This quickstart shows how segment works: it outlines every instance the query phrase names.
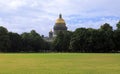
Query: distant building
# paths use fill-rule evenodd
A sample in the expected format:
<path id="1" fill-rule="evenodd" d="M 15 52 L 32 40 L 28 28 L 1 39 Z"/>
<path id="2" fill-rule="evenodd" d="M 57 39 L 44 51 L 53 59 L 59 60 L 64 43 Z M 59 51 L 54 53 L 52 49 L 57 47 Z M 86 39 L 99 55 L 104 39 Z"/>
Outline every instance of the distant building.
<path id="1" fill-rule="evenodd" d="M 59 14 L 59 18 L 57 19 L 53 28 L 54 31 L 51 30 L 49 33 L 49 37 L 44 37 L 44 41 L 45 40 L 50 42 L 54 40 L 57 35 L 60 31 L 67 31 L 67 27 L 65 22 L 63 18 L 62 19 L 62 14 Z"/>
<path id="2" fill-rule="evenodd" d="M 65 22 L 63 18 L 62 19 L 62 14 L 60 14 L 58 19 L 56 20 L 53 30 L 54 28 L 54 33 L 56 36 L 58 32 L 59 33 L 61 31 L 67 31 L 66 23 Z"/>
<path id="3" fill-rule="evenodd" d="M 49 33 L 49 37 L 50 39 L 53 38 L 53 33 L 52 29 Z"/>

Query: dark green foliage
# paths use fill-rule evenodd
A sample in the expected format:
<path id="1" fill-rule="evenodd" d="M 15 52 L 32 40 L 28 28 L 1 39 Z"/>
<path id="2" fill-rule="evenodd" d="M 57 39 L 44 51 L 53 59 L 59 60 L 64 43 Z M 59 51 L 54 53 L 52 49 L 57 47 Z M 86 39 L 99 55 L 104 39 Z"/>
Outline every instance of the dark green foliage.
<path id="1" fill-rule="evenodd" d="M 119 29 L 120 31 L 120 21 L 119 21 L 116 26 L 118 31 Z"/>
<path id="2" fill-rule="evenodd" d="M 22 46 L 22 39 L 20 35 L 16 33 L 9 32 L 8 34 L 10 39 L 10 43 L 11 45 L 9 50 L 7 51 L 10 52 L 20 52 L 21 51 L 23 47 Z"/>
<path id="3" fill-rule="evenodd" d="M 54 42 L 53 43 L 53 47 L 54 51 L 61 52 L 68 52 L 69 51 L 69 47 L 70 41 L 72 34 L 72 32 L 66 31 L 65 32 L 61 31 L 60 31 L 57 36 Z"/>
<path id="4" fill-rule="evenodd" d="M 115 44 L 115 48 L 112 50 L 116 52 L 116 51 L 120 51 L 120 30 L 115 30 L 113 34 L 113 39 Z"/>
<path id="5" fill-rule="evenodd" d="M 73 34 L 72 38 L 70 42 L 70 49 L 75 52 L 84 52 L 84 50 L 86 47 L 85 48 L 86 44 L 87 33 L 87 29 L 83 28 L 80 28 L 76 29 L 76 30 Z"/>
<path id="6" fill-rule="evenodd" d="M 107 23 L 105 23 L 105 24 L 101 26 L 100 30 L 108 31 L 112 31 L 112 27 Z"/>
<path id="7" fill-rule="evenodd" d="M 29 33 L 24 33 L 21 35 L 23 42 L 23 51 L 28 52 L 28 51 L 31 52 L 38 52 L 43 50 L 44 46 L 44 42 L 40 35 L 33 30 Z"/>
<path id="8" fill-rule="evenodd" d="M 0 51 L 3 52 L 7 52 L 10 47 L 10 41 L 7 29 L 3 27 L 0 26 Z"/>
<path id="9" fill-rule="evenodd" d="M 100 30 L 93 29 L 89 28 L 88 29 L 82 28 L 78 28 L 74 33 L 70 42 L 70 49 L 71 49 L 75 52 L 111 52 L 115 47 L 115 45 L 113 39 L 113 33 L 112 29 L 107 29 L 107 28 Z"/>

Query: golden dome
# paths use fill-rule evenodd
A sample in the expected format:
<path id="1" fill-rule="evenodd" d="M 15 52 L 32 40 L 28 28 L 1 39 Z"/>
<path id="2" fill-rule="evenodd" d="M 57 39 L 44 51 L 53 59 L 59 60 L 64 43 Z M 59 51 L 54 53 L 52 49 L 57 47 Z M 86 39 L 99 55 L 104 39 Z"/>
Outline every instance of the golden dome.
<path id="1" fill-rule="evenodd" d="M 58 19 L 56 20 L 56 24 L 65 24 L 65 23 L 64 19 L 63 19 L 61 14 L 60 14 Z"/>

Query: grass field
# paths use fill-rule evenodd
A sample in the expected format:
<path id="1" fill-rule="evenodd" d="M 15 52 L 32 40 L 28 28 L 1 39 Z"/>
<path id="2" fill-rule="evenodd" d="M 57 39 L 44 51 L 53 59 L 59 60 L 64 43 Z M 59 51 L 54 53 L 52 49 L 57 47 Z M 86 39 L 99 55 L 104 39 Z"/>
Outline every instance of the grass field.
<path id="1" fill-rule="evenodd" d="M 49 53 L 45 54 L 41 53 L 36 54 L 34 53 L 32 54 L 0 54 L 0 74 L 120 74 L 120 54 L 91 54 L 73 53 Z"/>

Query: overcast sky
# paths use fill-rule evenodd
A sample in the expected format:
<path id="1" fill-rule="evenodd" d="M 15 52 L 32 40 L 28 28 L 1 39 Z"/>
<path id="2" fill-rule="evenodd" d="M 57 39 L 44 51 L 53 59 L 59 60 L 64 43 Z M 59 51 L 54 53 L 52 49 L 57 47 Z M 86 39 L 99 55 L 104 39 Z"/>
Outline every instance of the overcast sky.
<path id="1" fill-rule="evenodd" d="M 33 29 L 37 31 L 38 33 L 42 35 L 42 34 L 47 36 L 49 31 L 53 28 L 54 25 L 56 20 L 58 17 L 59 13 L 62 13 L 63 17 L 65 20 L 68 27 L 68 29 L 73 31 L 77 28 L 84 27 L 89 28 L 87 27 L 94 28 L 99 28 L 100 26 L 101 25 L 105 23 L 110 23 L 114 28 L 116 27 L 116 23 L 120 20 L 120 0 L 0 0 L 0 26 L 2 26 L 6 27 L 9 31 L 16 32 L 20 34 L 24 32 L 29 32 Z"/>

